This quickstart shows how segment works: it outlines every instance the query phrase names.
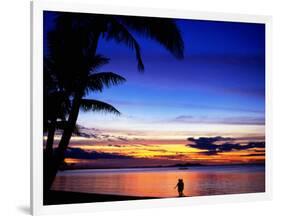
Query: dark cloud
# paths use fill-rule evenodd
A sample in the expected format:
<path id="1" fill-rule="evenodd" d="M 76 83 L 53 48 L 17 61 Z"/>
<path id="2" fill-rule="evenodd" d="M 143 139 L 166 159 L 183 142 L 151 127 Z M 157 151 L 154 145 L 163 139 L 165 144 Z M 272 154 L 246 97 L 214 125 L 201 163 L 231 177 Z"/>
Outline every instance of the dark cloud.
<path id="1" fill-rule="evenodd" d="M 78 127 L 78 129 L 83 130 L 97 131 L 99 131 L 99 129 L 91 127 L 86 127 L 82 125 L 77 125 Z"/>
<path id="2" fill-rule="evenodd" d="M 96 135 L 92 133 L 90 133 L 80 132 L 76 134 L 77 136 L 87 138 L 97 138 L 97 135 Z"/>
<path id="3" fill-rule="evenodd" d="M 256 149 L 255 152 L 260 153 L 265 153 L 265 152 L 264 148 L 263 150 L 260 150 Z"/>
<path id="4" fill-rule="evenodd" d="M 125 146 L 122 145 L 114 144 L 113 144 L 108 144 L 107 146 L 120 148 Z"/>
<path id="5" fill-rule="evenodd" d="M 74 132 L 74 136 L 79 137 L 89 138 L 93 138 L 96 140 L 100 140 L 107 141 L 111 142 L 118 141 L 128 142 L 130 140 L 124 136 L 120 136 L 108 134 L 105 132 L 101 130 L 94 128 L 89 128 L 82 126 L 79 125 L 78 127 L 79 131 L 75 133 Z"/>
<path id="6" fill-rule="evenodd" d="M 265 148 L 265 142 L 249 142 L 248 144 L 249 148 Z"/>
<path id="7" fill-rule="evenodd" d="M 164 153 L 169 152 L 167 150 L 163 149 L 146 149 L 147 151 L 154 152 L 159 152 Z"/>
<path id="8" fill-rule="evenodd" d="M 235 139 L 231 137 L 227 137 L 218 136 L 214 137 L 200 137 L 197 139 L 192 138 L 192 137 L 187 139 L 190 141 L 197 142 L 197 141 L 200 142 L 211 142 L 226 141 L 230 141 L 235 140 Z"/>
<path id="9" fill-rule="evenodd" d="M 79 148 L 68 148 L 66 152 L 66 158 L 84 159 L 96 160 L 97 159 L 127 159 L 132 158 L 132 157 L 119 154 L 115 153 L 109 153 L 101 152 L 86 150 Z"/>
<path id="10" fill-rule="evenodd" d="M 127 142 L 129 140 L 127 138 L 120 136 L 116 138 L 121 141 Z"/>
<path id="11" fill-rule="evenodd" d="M 192 137 L 187 139 L 188 141 L 192 142 L 191 144 L 187 144 L 187 146 L 203 150 L 207 150 L 208 151 L 202 153 L 202 154 L 209 155 L 214 155 L 218 153 L 225 152 L 227 152 L 235 150 L 245 150 L 253 148 L 265 148 L 265 142 L 250 142 L 246 144 L 234 143 L 235 139 L 228 137 L 224 137 L 218 136 L 216 137 L 201 137 L 197 139 Z M 221 142 L 223 141 L 225 143 L 217 144 L 217 142 Z"/>

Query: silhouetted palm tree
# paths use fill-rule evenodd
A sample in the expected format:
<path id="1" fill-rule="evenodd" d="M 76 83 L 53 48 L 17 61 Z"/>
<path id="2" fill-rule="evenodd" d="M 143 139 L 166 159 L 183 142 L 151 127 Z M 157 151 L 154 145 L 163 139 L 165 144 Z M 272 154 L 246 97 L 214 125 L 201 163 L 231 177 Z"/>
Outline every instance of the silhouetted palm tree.
<path id="1" fill-rule="evenodd" d="M 55 131 L 58 128 L 60 128 L 62 122 L 65 122 L 67 114 L 70 108 L 70 101 L 68 97 L 65 92 L 60 89 L 56 75 L 54 70 L 53 70 L 55 63 L 51 58 L 44 57 L 44 88 L 43 95 L 44 93 L 43 102 L 44 107 L 43 112 L 43 124 L 44 132 L 47 132 L 48 134 L 46 145 L 46 152 L 45 150 L 46 155 L 51 156 L 53 152 L 53 146 Z"/>
<path id="2" fill-rule="evenodd" d="M 73 99 L 71 99 L 74 90 L 69 90 L 64 87 L 64 81 L 58 81 L 56 72 L 56 68 L 61 66 L 59 60 L 55 63 L 50 65 L 46 65 L 44 73 L 49 73 L 49 75 L 45 75 L 44 96 L 45 96 L 44 103 L 45 107 L 44 114 L 44 127 L 48 132 L 46 147 L 44 154 L 44 191 L 49 189 L 58 169 L 63 162 L 61 152 L 66 150 L 62 150 L 59 146 L 54 153 L 53 150 L 53 146 L 55 131 L 57 129 L 64 130 L 68 130 L 69 128 L 68 122 L 65 120 L 73 105 Z M 126 81 L 123 77 L 111 72 L 97 72 L 96 69 L 104 64 L 108 63 L 108 59 L 98 55 L 93 57 L 93 66 L 88 74 L 88 76 L 85 83 L 80 83 L 82 89 L 84 89 L 83 96 L 84 96 L 90 91 L 103 91 L 104 86 L 108 87 L 112 85 L 116 85 Z M 119 115 L 119 111 L 111 105 L 101 101 L 81 98 L 78 105 L 84 111 L 102 111 L 112 113 Z M 77 134 L 79 134 L 78 127 L 76 124 L 71 130 Z M 46 57 L 45 62 L 46 64 L 51 60 Z M 63 56 L 67 58 L 67 55 Z"/>
<path id="3" fill-rule="evenodd" d="M 71 93 L 67 92 L 58 82 L 57 76 L 55 72 L 55 67 L 56 63 L 52 62 L 51 58 L 45 57 L 44 62 L 44 126 L 44 132 L 48 132 L 48 137 L 46 145 L 46 152 L 52 155 L 53 147 L 53 143 L 55 130 L 59 129 L 64 130 L 67 124 L 66 119 L 71 107 Z M 96 90 L 101 91 L 104 85 L 110 86 L 109 79 L 113 79 L 117 77 L 114 73 L 106 72 L 101 73 L 89 74 L 89 85 L 93 91 Z M 115 113 L 115 110 L 105 106 L 104 107 L 105 103 L 98 101 L 92 100 L 97 111 L 104 111 L 111 112 Z M 99 67 L 104 64 L 108 63 L 108 59 L 99 55 L 94 57 L 95 59 L 95 68 Z M 77 124 L 74 132 L 78 135 L 80 134 L 79 127 Z M 87 110 L 86 106 L 84 109 Z M 119 76 L 120 80 L 122 78 Z M 105 109 L 108 108 L 108 110 Z"/>
<path id="4" fill-rule="evenodd" d="M 168 50 L 177 58 L 182 59 L 184 47 L 180 32 L 175 22 L 171 19 L 161 18 L 106 15 L 101 15 L 70 13 L 61 13 L 57 15 L 55 30 L 48 35 L 49 39 L 49 54 L 56 63 L 54 70 L 57 77 L 58 85 L 71 99 L 71 105 L 68 113 L 68 117 L 56 154 L 56 160 L 53 167 L 53 171 L 49 179 L 48 187 L 50 187 L 53 180 L 60 165 L 64 159 L 64 155 L 75 127 L 80 108 L 87 110 L 95 110 L 99 109 L 112 112 L 119 113 L 115 108 L 108 104 L 93 100 L 83 98 L 89 91 L 101 91 L 106 86 L 115 85 L 123 82 L 124 78 L 113 73 L 96 73 L 96 69 L 98 65 L 96 50 L 100 39 L 113 40 L 119 43 L 123 43 L 134 50 L 136 56 L 138 68 L 141 71 L 145 70 L 141 55 L 140 46 L 131 32 L 136 32 L 146 37 L 153 39 L 162 45 Z"/>

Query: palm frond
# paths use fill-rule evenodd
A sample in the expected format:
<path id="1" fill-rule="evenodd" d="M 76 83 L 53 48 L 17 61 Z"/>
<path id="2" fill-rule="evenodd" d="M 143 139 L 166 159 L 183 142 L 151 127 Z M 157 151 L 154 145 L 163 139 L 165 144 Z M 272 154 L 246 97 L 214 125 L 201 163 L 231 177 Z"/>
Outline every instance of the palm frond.
<path id="1" fill-rule="evenodd" d="M 114 40 L 118 43 L 123 43 L 127 45 L 127 46 L 135 51 L 135 53 L 139 70 L 142 71 L 144 70 L 144 66 L 141 55 L 141 51 L 140 46 L 137 41 L 131 33 L 127 30 L 125 26 L 118 22 L 113 18 L 114 19 L 110 19 L 109 26 L 107 33 L 106 39 L 109 40 L 113 39 Z"/>
<path id="2" fill-rule="evenodd" d="M 89 111 L 99 111 L 108 113 L 112 113 L 118 115 L 122 114 L 116 109 L 116 108 L 111 105 L 101 101 L 90 99 L 82 99 L 81 102 L 81 106 L 82 110 L 86 112 Z"/>
<path id="3" fill-rule="evenodd" d="M 172 19 L 167 18 L 145 17 L 129 16 L 131 17 L 123 16 L 116 16 L 116 19 L 129 29 L 130 29 L 144 36 L 152 39 L 158 42 L 171 52 L 176 58 L 181 59 L 184 57 L 184 43 L 181 34 L 180 30 L 177 25 L 175 21 Z"/>
<path id="4" fill-rule="evenodd" d="M 112 72 L 100 72 L 98 73 L 94 73 L 90 75 L 89 75 L 88 79 L 87 88 L 93 91 L 99 91 L 101 92 L 103 90 L 104 86 L 109 87 L 113 85 L 117 85 L 121 84 L 127 80 L 123 77 L 119 75 Z"/>
<path id="5" fill-rule="evenodd" d="M 91 69 L 91 72 L 95 72 L 98 69 L 106 64 L 108 64 L 110 59 L 99 54 L 98 54 L 94 56 L 95 57 L 90 60 L 89 58 L 89 63 L 90 61 L 92 66 L 93 65 Z"/>

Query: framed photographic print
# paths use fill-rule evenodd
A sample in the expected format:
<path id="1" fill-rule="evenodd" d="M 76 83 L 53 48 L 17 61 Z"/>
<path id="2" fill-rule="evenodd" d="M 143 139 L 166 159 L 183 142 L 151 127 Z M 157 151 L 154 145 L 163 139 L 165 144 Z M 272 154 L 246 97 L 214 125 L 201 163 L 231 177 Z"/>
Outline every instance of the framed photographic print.
<path id="1" fill-rule="evenodd" d="M 229 201 L 244 201 L 271 198 L 270 96 L 270 17 L 262 16 L 229 14 L 102 6 L 86 3 L 44 0 L 32 2 L 32 149 L 31 204 L 34 215 L 65 212 L 81 212 L 175 205 L 187 205 L 199 203 L 215 203 Z"/>

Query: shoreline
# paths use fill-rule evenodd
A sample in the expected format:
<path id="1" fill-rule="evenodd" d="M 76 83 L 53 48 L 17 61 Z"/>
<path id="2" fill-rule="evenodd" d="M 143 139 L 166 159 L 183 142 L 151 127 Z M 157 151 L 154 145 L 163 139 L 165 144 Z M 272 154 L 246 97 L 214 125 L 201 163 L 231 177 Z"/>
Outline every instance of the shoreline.
<path id="1" fill-rule="evenodd" d="M 45 195 L 43 201 L 43 205 L 51 205 L 68 204 L 83 203 L 100 202 L 121 201 L 137 200 L 152 199 L 158 199 L 162 197 L 145 197 L 133 196 L 121 195 L 105 194 L 85 193 L 80 192 L 60 191 L 56 191 L 52 190 Z"/>

